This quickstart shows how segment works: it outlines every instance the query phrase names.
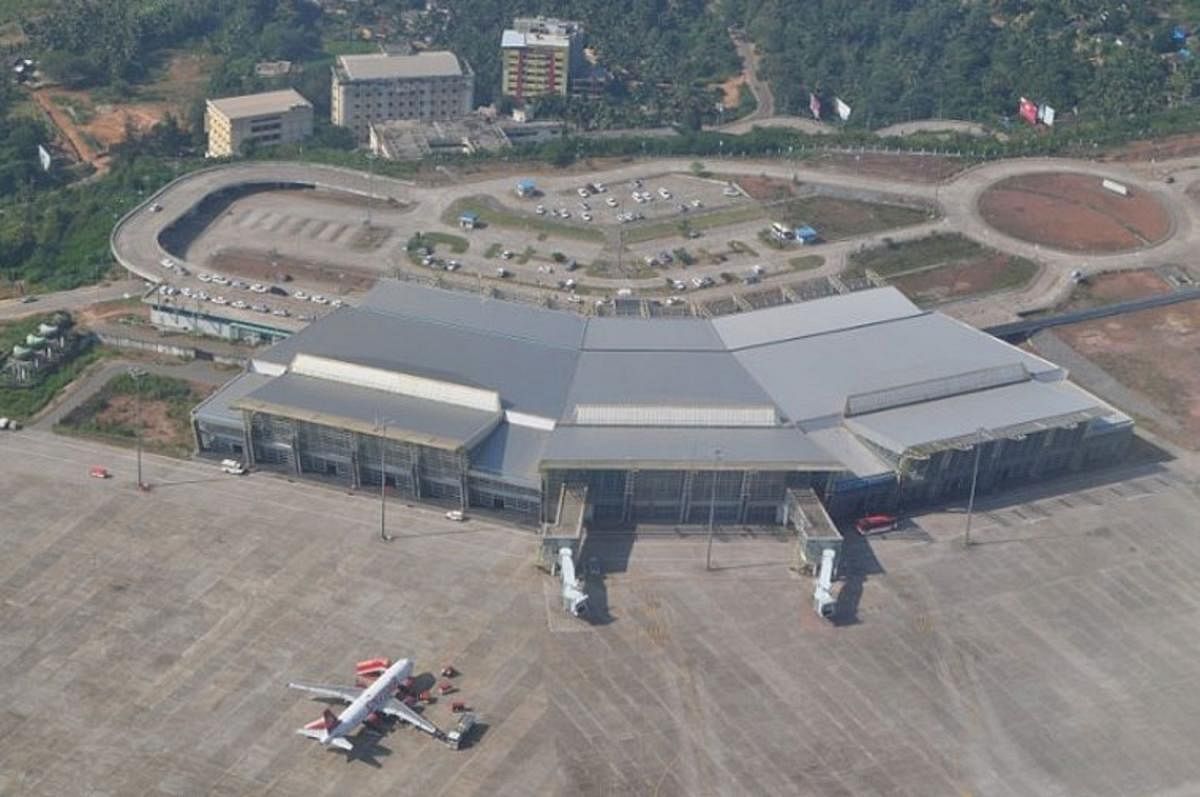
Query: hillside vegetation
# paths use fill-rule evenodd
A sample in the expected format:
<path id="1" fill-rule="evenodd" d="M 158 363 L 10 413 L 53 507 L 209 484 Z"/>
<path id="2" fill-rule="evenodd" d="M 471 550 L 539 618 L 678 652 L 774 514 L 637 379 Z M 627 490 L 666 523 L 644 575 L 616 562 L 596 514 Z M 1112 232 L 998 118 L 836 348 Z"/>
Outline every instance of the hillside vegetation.
<path id="1" fill-rule="evenodd" d="M 1113 2 L 1109 0 L 854 0 L 723 0 L 728 22 L 742 26 L 765 54 L 765 70 L 781 110 L 800 114 L 808 108 L 810 90 L 828 103 L 838 95 L 856 110 L 851 122 L 870 127 L 929 117 L 973 119 L 988 122 L 1015 115 L 1018 96 L 1049 104 L 1065 115 L 1077 108 L 1082 117 L 1100 118 L 1149 113 L 1196 100 L 1200 65 L 1190 54 L 1190 20 L 1171 15 L 1172 7 L 1153 2 Z"/>

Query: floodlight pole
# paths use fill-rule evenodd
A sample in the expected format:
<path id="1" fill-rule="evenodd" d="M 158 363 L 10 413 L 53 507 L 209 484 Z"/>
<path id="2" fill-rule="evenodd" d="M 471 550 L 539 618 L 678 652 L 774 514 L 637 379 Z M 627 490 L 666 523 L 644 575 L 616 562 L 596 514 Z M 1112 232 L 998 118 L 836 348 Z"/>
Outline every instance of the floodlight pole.
<path id="1" fill-rule="evenodd" d="M 371 226 L 372 218 L 373 192 L 373 177 L 375 157 L 375 153 L 369 153 L 367 156 L 369 166 L 368 177 L 368 191 L 365 224 L 368 228 Z"/>
<path id="2" fill-rule="evenodd" d="M 137 483 L 139 489 L 144 489 L 145 485 L 143 480 L 142 457 L 143 440 L 141 406 L 142 378 L 145 372 L 139 368 L 135 366 L 129 368 L 129 376 L 135 381 L 135 421 L 136 443 Z"/>
<path id="3" fill-rule="evenodd" d="M 970 535 L 981 454 L 985 430 L 981 428 L 977 431 L 974 462 L 968 502 L 964 542 L 965 547 L 969 547 L 972 543 Z"/>
<path id="4" fill-rule="evenodd" d="M 393 539 L 386 531 L 386 437 L 387 420 L 380 421 L 381 434 L 380 441 L 380 461 L 381 483 L 380 497 L 381 501 L 380 508 L 380 539 L 385 542 L 389 542 Z"/>
<path id="5" fill-rule="evenodd" d="M 721 455 L 720 448 L 714 450 L 714 467 L 712 473 L 712 482 L 710 492 L 710 504 L 708 520 L 708 533 L 706 549 L 706 571 L 711 571 L 711 555 L 714 536 L 715 506 L 716 490 L 718 469 Z"/>

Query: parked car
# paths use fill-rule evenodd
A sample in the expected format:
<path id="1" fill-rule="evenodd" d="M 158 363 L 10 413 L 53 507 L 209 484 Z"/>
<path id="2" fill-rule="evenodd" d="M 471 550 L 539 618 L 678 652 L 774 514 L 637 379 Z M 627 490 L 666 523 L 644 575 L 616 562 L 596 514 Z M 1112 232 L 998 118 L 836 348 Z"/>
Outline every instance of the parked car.
<path id="1" fill-rule="evenodd" d="M 246 470 L 240 461 L 232 459 L 223 459 L 220 465 L 222 472 L 233 475 L 243 475 L 247 472 Z"/>
<path id="2" fill-rule="evenodd" d="M 94 478 L 104 479 L 108 479 L 111 475 L 107 469 L 101 466 L 93 465 L 89 471 L 89 475 Z"/>
<path id="3" fill-rule="evenodd" d="M 445 517 L 450 520 L 458 522 L 466 521 L 466 514 L 461 510 L 450 510 L 445 513 Z"/>
<path id="4" fill-rule="evenodd" d="M 863 535 L 867 535 L 887 532 L 897 529 L 899 525 L 899 520 L 897 516 L 886 514 L 873 514 L 862 517 L 855 523 L 855 527 L 858 532 Z"/>

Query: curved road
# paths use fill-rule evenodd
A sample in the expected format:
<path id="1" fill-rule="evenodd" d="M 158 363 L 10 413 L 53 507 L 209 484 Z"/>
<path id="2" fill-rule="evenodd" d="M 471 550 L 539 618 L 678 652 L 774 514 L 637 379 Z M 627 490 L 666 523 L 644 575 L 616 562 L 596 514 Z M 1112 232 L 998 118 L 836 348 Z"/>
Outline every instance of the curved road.
<path id="1" fill-rule="evenodd" d="M 1154 266 L 1169 262 L 1187 262 L 1200 243 L 1200 208 L 1187 196 L 1184 184 L 1166 185 L 1162 175 L 1193 168 L 1200 162 L 1196 158 L 1153 164 L 1120 164 L 1049 158 L 991 161 L 963 171 L 938 185 L 811 168 L 802 161 L 721 160 L 714 169 L 724 174 L 759 175 L 835 186 L 840 189 L 914 197 L 941 208 L 943 218 L 926 224 L 826 244 L 812 251 L 825 257 L 825 265 L 803 275 L 817 277 L 839 272 L 852 251 L 879 244 L 883 238 L 898 240 L 921 236 L 933 231 L 958 231 L 1000 251 L 1030 259 L 1044 266 L 1032 285 L 1004 297 L 1002 308 L 994 296 L 955 304 L 953 314 L 980 326 L 1012 320 L 1016 312 L 1050 305 L 1070 288 L 1069 272 L 1078 269 L 1089 275 L 1108 270 Z M 1171 215 L 1171 232 L 1164 241 L 1138 251 L 1103 255 L 1084 255 L 1047 248 L 1006 235 L 987 224 L 978 211 L 979 196 L 995 182 L 1017 175 L 1051 171 L 1067 171 L 1117 179 L 1135 190 L 1155 195 Z M 143 278 L 158 282 L 166 277 L 160 261 L 165 255 L 158 243 L 158 233 L 211 192 L 248 183 L 299 183 L 409 203 L 428 226 L 450 230 L 439 219 L 457 198 L 483 194 L 519 210 L 512 193 L 513 175 L 445 186 L 425 186 L 335 167 L 285 162 L 249 162 L 202 170 L 177 179 L 128 214 L 114 228 L 110 242 L 119 263 Z M 589 178 L 616 185 L 648 174 L 689 171 L 693 159 L 677 158 L 641 161 L 592 174 Z M 547 195 L 577 187 L 584 178 L 579 173 L 552 171 L 534 175 Z M 611 289 L 617 286 L 645 287 L 662 285 L 661 277 L 648 280 L 590 280 Z"/>

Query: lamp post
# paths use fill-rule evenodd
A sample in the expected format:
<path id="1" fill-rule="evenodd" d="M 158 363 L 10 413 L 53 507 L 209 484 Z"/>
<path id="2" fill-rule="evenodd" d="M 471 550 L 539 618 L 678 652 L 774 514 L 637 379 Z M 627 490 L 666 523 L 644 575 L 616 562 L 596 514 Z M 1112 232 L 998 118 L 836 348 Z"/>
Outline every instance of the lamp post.
<path id="1" fill-rule="evenodd" d="M 985 430 L 981 427 L 977 432 L 974 461 L 967 510 L 964 544 L 967 548 L 972 544 L 970 535 L 980 461 L 982 447 L 984 440 Z"/>
<path id="2" fill-rule="evenodd" d="M 141 403 L 142 381 L 145 371 L 138 367 L 134 366 L 129 368 L 128 373 L 135 383 L 135 428 L 136 444 L 137 484 L 140 489 L 145 489 L 146 485 L 143 480 L 142 461 L 142 441 L 143 437 L 142 428 Z"/>
<path id="3" fill-rule="evenodd" d="M 386 438 L 387 419 L 383 419 L 376 424 L 381 429 L 380 444 L 380 474 L 381 478 L 380 501 L 380 540 L 388 543 L 393 539 L 386 531 Z"/>
<path id="4" fill-rule="evenodd" d="M 714 467 L 712 473 L 712 481 L 710 493 L 710 504 L 708 520 L 708 533 L 706 549 L 706 570 L 711 570 L 711 556 L 715 527 L 715 504 L 718 470 L 722 451 L 718 448 L 714 450 Z"/>
<path id="5" fill-rule="evenodd" d="M 364 226 L 371 227 L 372 217 L 373 193 L 373 184 L 374 166 L 376 155 L 368 152 L 367 157 L 369 167 L 368 176 L 368 190 L 366 212 Z"/>

